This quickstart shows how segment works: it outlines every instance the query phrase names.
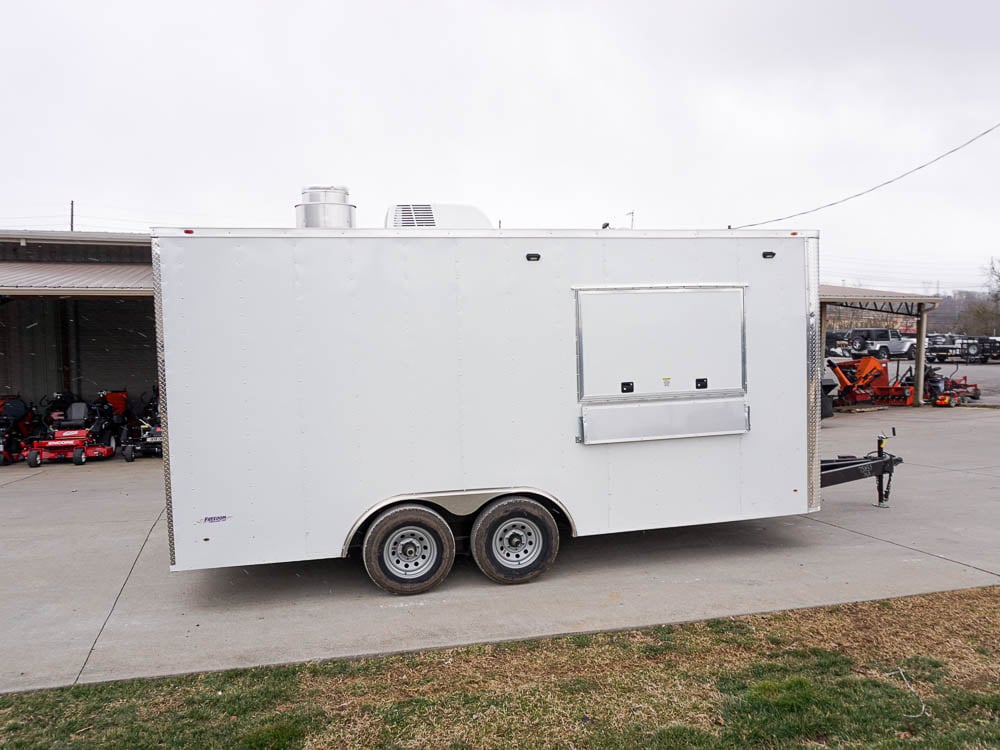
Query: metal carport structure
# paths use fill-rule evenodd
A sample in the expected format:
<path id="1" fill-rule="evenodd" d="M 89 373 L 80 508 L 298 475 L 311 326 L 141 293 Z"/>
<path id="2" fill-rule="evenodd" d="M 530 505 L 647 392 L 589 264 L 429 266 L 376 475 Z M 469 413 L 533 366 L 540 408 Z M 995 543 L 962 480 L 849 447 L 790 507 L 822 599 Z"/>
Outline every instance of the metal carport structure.
<path id="1" fill-rule="evenodd" d="M 916 362 L 914 369 L 916 394 L 922 394 L 924 390 L 924 378 L 926 358 L 927 313 L 936 308 L 941 301 L 939 297 L 912 294 L 889 291 L 829 285 L 820 285 L 821 341 L 825 342 L 828 306 L 832 306 L 915 318 L 917 322 Z M 914 399 L 914 406 L 922 406 L 922 397 Z"/>

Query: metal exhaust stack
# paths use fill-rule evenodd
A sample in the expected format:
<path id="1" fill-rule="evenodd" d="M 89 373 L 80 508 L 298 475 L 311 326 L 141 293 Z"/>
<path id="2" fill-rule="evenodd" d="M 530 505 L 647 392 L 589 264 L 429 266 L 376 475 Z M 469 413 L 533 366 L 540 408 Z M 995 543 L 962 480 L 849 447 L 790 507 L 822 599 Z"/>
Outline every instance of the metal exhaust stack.
<path id="1" fill-rule="evenodd" d="M 322 228 L 345 229 L 354 228 L 356 206 L 348 203 L 349 193 L 347 187 L 329 186 L 307 186 L 302 189 L 302 202 L 296 205 L 296 227 L 301 228 Z"/>

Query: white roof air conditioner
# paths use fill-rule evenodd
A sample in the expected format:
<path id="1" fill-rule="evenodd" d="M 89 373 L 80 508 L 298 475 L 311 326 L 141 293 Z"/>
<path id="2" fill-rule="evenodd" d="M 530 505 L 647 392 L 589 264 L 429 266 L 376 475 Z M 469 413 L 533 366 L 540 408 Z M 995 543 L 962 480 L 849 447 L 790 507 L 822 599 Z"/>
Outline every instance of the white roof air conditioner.
<path id="1" fill-rule="evenodd" d="M 385 228 L 434 228 L 457 229 L 488 229 L 493 227 L 487 216 L 479 209 L 473 206 L 454 204 L 397 204 L 389 208 L 386 214 Z"/>

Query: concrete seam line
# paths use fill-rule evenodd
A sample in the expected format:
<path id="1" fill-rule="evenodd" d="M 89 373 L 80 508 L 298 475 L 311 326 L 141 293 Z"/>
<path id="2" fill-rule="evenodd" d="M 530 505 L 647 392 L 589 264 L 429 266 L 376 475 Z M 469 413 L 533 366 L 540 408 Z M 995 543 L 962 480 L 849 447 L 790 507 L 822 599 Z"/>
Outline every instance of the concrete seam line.
<path id="1" fill-rule="evenodd" d="M 806 516 L 802 516 L 807 520 L 826 525 L 842 530 L 846 532 L 856 534 L 877 541 L 887 543 L 908 550 L 985 573 L 993 576 L 1000 577 L 1000 572 L 990 570 L 924 550 L 855 530 L 847 528 L 831 522 Z"/>
<path id="2" fill-rule="evenodd" d="M 155 527 L 163 517 L 165 510 L 165 506 L 160 512 L 149 529 L 122 584 L 100 629 L 92 644 L 84 661 L 76 677 L 73 682 L 74 685 L 78 684 L 81 677 L 106 626 L 112 615 L 123 592 L 152 533 Z"/>
<path id="3" fill-rule="evenodd" d="M 12 484 L 41 475 L 44 472 L 38 471 L 40 472 L 34 472 L 18 478 L 6 482 L 0 483 L 0 487 L 5 487 Z"/>

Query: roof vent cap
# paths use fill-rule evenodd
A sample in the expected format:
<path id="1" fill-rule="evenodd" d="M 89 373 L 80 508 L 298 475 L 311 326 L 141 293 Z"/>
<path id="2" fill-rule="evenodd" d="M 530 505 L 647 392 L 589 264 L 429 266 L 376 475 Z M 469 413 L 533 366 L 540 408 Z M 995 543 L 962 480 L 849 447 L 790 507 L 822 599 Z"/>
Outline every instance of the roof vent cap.
<path id="1" fill-rule="evenodd" d="M 345 229 L 353 228 L 355 224 L 355 205 L 349 203 L 349 192 L 347 187 L 335 186 L 307 186 L 302 189 L 302 202 L 296 205 L 296 227 L 301 228 L 322 228 Z"/>

